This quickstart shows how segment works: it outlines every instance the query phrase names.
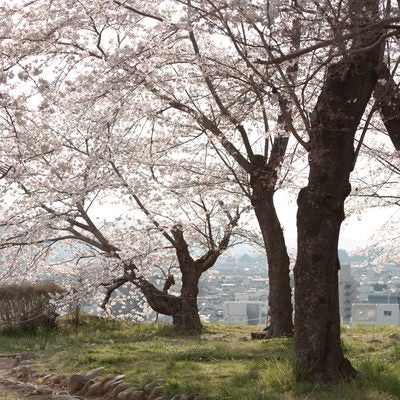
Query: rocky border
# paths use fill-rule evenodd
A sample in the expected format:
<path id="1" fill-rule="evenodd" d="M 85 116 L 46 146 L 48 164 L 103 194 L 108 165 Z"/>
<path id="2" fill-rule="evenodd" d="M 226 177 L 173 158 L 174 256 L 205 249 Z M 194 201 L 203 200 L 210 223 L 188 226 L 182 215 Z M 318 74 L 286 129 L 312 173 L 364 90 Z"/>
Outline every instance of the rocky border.
<path id="1" fill-rule="evenodd" d="M 159 379 L 149 383 L 140 388 L 127 383 L 125 379 L 125 375 L 120 374 L 103 376 L 104 371 L 103 367 L 98 368 L 85 375 L 75 373 L 68 376 L 55 373 L 45 374 L 34 370 L 31 359 L 37 356 L 33 353 L 12 356 L 13 360 L 10 364 L 9 379 L 2 379 L 0 383 L 3 387 L 21 391 L 27 396 L 36 395 L 47 395 L 48 399 L 57 400 L 83 400 L 87 399 L 98 400 L 205 400 L 201 396 L 194 394 L 188 394 L 176 395 L 172 397 L 167 396 L 165 392 L 165 379 Z"/>

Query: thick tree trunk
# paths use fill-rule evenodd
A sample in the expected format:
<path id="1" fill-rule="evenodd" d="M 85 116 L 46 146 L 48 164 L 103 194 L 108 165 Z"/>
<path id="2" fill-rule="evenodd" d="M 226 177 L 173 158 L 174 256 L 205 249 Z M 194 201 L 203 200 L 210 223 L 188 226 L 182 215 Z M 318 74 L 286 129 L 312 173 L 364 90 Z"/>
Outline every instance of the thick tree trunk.
<path id="1" fill-rule="evenodd" d="M 141 291 L 145 297 L 147 302 L 152 309 L 156 312 L 160 314 L 171 316 L 179 312 L 181 308 L 181 298 L 176 296 L 171 295 L 162 291 L 158 289 L 152 284 L 146 280 L 140 278 L 140 281 L 133 281 L 134 285 L 136 285 Z"/>
<path id="2" fill-rule="evenodd" d="M 357 127 L 368 102 L 377 79 L 376 72 L 379 56 L 379 47 L 375 46 L 346 59 L 330 67 L 321 93 L 314 110 L 310 135 L 309 165 L 310 169 L 308 186 L 302 189 L 298 198 L 297 226 L 298 230 L 298 251 L 295 269 L 295 357 L 300 377 L 321 381 L 333 381 L 353 375 L 355 371 L 343 354 L 340 343 L 340 321 L 338 301 L 338 274 L 339 264 L 337 251 L 340 227 L 344 217 L 344 202 L 350 191 L 349 177 L 353 168 L 354 156 L 353 142 Z"/>
<path id="3" fill-rule="evenodd" d="M 268 266 L 269 288 L 269 313 L 271 317 L 269 331 L 272 337 L 289 336 L 293 336 L 293 322 L 292 317 L 293 309 L 291 299 L 291 292 L 289 272 L 289 266 L 290 262 L 287 252 L 283 231 L 274 206 L 273 190 L 255 190 L 252 202 L 259 225 L 261 229 L 266 251 Z"/>
<path id="4" fill-rule="evenodd" d="M 310 378 L 317 381 L 328 381 L 343 377 L 353 375 L 353 369 L 344 357 L 340 344 L 340 321 L 338 299 L 338 270 L 339 266 L 337 248 L 340 226 L 344 217 L 343 210 L 343 202 L 349 192 L 349 188 L 342 184 L 338 183 L 336 188 L 332 186 L 331 194 L 323 190 L 314 191 L 312 183 L 300 193 L 298 202 L 299 208 L 297 220 L 298 232 L 298 252 L 295 270 L 295 354 L 300 378 Z"/>
<path id="5" fill-rule="evenodd" d="M 198 287 L 200 275 L 195 264 L 185 268 L 188 270 L 182 273 L 181 305 L 178 311 L 172 315 L 173 323 L 175 330 L 184 333 L 200 333 L 203 328 L 199 317 L 197 299 L 199 290 Z"/>

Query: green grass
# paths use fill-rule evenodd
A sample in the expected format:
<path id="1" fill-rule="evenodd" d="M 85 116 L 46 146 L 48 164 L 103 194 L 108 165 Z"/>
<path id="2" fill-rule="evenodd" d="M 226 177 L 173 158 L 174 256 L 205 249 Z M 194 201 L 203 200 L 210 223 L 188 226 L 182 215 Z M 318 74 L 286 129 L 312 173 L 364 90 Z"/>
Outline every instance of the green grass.
<path id="1" fill-rule="evenodd" d="M 167 382 L 167 391 L 171 395 L 187 392 L 198 393 L 207 399 L 220 400 L 342 400 L 374 399 L 385 400 L 400 398 L 400 341 L 388 337 L 392 333 L 400 334 L 400 329 L 387 327 L 343 327 L 342 332 L 342 343 L 346 355 L 360 374 L 355 380 L 334 385 L 315 385 L 304 382 L 296 382 L 292 364 L 292 339 L 276 339 L 264 341 L 249 341 L 250 333 L 255 328 L 217 325 L 207 325 L 204 334 L 193 337 L 175 335 L 169 325 L 132 324 L 92 318 L 84 323 L 77 334 L 67 323 L 61 323 L 58 331 L 51 334 L 40 334 L 36 336 L 21 335 L 12 337 L 0 336 L 0 352 L 4 354 L 33 351 L 41 355 L 35 361 L 38 367 L 46 371 L 56 371 L 60 373 L 85 372 L 103 365 L 108 373 L 124 373 L 128 381 L 136 385 L 142 385 L 155 379 L 164 378 Z"/>

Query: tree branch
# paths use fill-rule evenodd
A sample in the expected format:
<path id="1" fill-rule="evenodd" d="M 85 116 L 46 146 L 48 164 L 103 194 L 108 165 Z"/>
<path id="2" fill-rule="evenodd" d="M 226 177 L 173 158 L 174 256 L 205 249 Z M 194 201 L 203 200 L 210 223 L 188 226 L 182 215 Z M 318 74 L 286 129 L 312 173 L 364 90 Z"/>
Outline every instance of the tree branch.
<path id="1" fill-rule="evenodd" d="M 396 150 L 400 152 L 400 90 L 393 78 L 393 76 L 387 65 L 383 63 L 380 69 L 380 78 L 377 83 L 374 93 L 377 106 L 380 110 L 381 116 L 390 138 Z M 400 61 L 399 59 L 396 64 L 396 69 Z"/>
<path id="2" fill-rule="evenodd" d="M 117 0 L 114 0 L 114 3 L 126 9 L 127 10 L 139 15 L 145 17 L 157 20 L 157 21 L 162 22 L 164 21 L 164 19 L 158 16 L 153 15 L 139 10 L 133 7 L 121 2 Z"/>
<path id="3" fill-rule="evenodd" d="M 224 105 L 215 87 L 208 74 L 204 72 L 204 68 L 201 62 L 201 55 L 199 47 L 193 30 L 189 30 L 189 35 L 195 54 L 198 60 L 200 69 L 201 69 L 203 78 L 213 98 L 217 104 L 219 109 L 223 115 L 227 117 L 230 121 L 238 130 L 240 134 L 247 153 L 249 159 L 252 160 L 254 154 L 248 138 L 247 132 L 241 123 L 240 125 L 238 121 L 235 117 L 233 117 L 229 111 Z"/>
<path id="4" fill-rule="evenodd" d="M 176 243 L 173 237 L 167 233 L 165 229 L 163 229 L 157 220 L 152 216 L 150 212 L 141 201 L 139 197 L 133 192 L 131 188 L 122 175 L 118 168 L 112 160 L 108 161 L 117 175 L 121 180 L 124 187 L 128 190 L 130 195 L 132 196 L 136 203 L 142 211 L 149 219 L 153 224 L 171 244 L 175 247 Z"/>

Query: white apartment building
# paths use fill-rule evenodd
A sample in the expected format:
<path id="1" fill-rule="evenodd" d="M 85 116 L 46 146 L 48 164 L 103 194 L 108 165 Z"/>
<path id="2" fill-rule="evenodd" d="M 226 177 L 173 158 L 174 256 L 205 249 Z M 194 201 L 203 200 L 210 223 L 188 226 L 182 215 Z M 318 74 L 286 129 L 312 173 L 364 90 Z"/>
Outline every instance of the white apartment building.
<path id="1" fill-rule="evenodd" d="M 266 325 L 267 315 L 267 305 L 265 302 L 255 301 L 234 301 L 230 302 L 224 302 L 224 323 L 228 324 L 237 325 Z"/>
<path id="2" fill-rule="evenodd" d="M 352 309 L 352 324 L 357 325 L 357 324 L 374 325 L 381 325 L 400 326 L 400 304 L 373 304 L 361 303 L 359 304 L 353 304 Z"/>

